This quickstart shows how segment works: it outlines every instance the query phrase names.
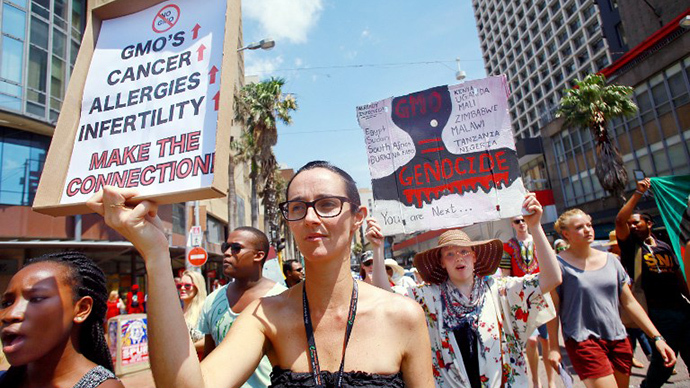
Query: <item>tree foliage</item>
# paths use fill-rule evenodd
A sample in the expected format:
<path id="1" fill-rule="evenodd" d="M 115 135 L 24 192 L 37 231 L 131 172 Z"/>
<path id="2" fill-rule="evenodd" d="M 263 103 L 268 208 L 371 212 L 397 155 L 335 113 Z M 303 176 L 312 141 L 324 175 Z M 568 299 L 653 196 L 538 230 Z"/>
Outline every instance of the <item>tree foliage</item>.
<path id="1" fill-rule="evenodd" d="M 298 108 L 296 100 L 291 94 L 285 94 L 281 91 L 286 81 L 280 78 L 271 78 L 262 82 L 247 84 L 240 90 L 235 99 L 235 120 L 243 124 L 244 130 L 239 140 L 232 145 L 236 160 L 249 164 L 252 189 L 252 226 L 257 227 L 258 221 L 258 205 L 257 196 L 261 193 L 262 197 L 269 195 L 275 196 L 275 183 L 274 174 L 277 164 L 272 148 L 277 142 L 277 124 L 278 120 L 287 125 L 293 123 L 290 113 Z"/>
<path id="2" fill-rule="evenodd" d="M 637 112 L 637 107 L 631 98 L 633 91 L 631 87 L 619 85 L 607 85 L 605 77 L 599 74 L 589 74 L 583 81 L 575 80 L 576 85 L 567 91 L 566 95 L 562 98 L 556 116 L 565 118 L 565 125 L 577 127 L 586 127 L 591 131 L 596 143 L 596 153 L 595 172 L 600 183 L 603 188 L 617 198 L 622 198 L 628 178 L 619 150 L 611 141 L 607 128 L 609 121 L 613 118 L 624 116 L 629 116 Z"/>

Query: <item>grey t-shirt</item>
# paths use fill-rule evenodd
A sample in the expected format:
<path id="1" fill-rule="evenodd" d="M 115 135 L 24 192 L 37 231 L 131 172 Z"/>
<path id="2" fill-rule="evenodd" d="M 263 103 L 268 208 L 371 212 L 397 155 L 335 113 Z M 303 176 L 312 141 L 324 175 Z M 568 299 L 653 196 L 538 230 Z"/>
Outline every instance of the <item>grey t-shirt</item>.
<path id="1" fill-rule="evenodd" d="M 563 283 L 556 289 L 560 299 L 560 317 L 564 340 L 570 338 L 578 342 L 584 341 L 591 337 L 607 340 L 618 340 L 626 338 L 627 334 L 620 317 L 619 310 L 619 298 L 624 284 L 628 283 L 628 275 L 619 261 L 614 255 L 608 253 L 606 263 L 601 269 L 583 271 L 569 264 L 559 256 L 558 260 L 562 273 Z"/>

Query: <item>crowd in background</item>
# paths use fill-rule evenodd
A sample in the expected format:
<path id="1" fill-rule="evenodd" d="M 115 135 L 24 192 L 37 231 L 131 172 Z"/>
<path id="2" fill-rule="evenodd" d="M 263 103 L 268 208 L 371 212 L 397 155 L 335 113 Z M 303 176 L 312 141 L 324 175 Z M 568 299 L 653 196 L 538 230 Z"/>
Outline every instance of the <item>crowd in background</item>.
<path id="1" fill-rule="evenodd" d="M 133 192 L 107 188 L 91 200 L 88 205 L 135 245 L 147 263 L 148 296 L 135 283 L 122 299 L 117 290 L 107 290 L 104 275 L 90 259 L 77 252 L 49 255 L 30 260 L 12 279 L 2 298 L 0 340 L 11 368 L 0 376 L 0 386 L 122 387 L 114 374 L 104 332 L 106 321 L 121 314 L 148 313 L 152 371 L 159 386 L 294 387 L 306 384 L 337 386 L 375 385 L 386 387 L 489 387 L 526 386 L 541 387 L 538 376 L 540 347 L 549 388 L 553 388 L 562 365 L 561 347 L 565 347 L 573 368 L 587 387 L 627 387 L 632 367 L 641 367 L 632 350 L 638 341 L 651 361 L 643 387 L 661 387 L 673 372 L 676 356 L 690 352 L 690 293 L 678 259 L 669 245 L 652 234 L 652 218 L 634 209 L 649 187 L 649 179 L 638 182 L 636 191 L 620 210 L 608 243 L 595 247 L 591 216 L 575 208 L 562 213 L 554 226 L 561 238 L 550 244 L 541 224 L 543 209 L 533 193 L 524 197 L 523 214 L 510 219 L 515 235 L 505 242 L 496 239 L 474 240 L 458 228 L 441 233 L 437 246 L 416 254 L 409 273 L 392 258 L 383 258 L 383 229 L 362 207 L 351 176 L 327 162 L 312 162 L 298 171 L 285 189 L 287 200 L 279 206 L 305 259 L 282 263 L 286 287 L 263 276 L 262 271 L 269 249 L 267 236 L 256 228 L 242 227 L 230 232 L 224 245 L 223 274 L 233 280 L 209 293 L 202 274 L 190 269 L 173 279 L 166 237 L 158 225 L 155 204 L 146 200 L 133 207 L 125 205 Z M 362 224 L 373 250 L 363 253 L 356 282 L 349 268 L 352 237 Z"/>

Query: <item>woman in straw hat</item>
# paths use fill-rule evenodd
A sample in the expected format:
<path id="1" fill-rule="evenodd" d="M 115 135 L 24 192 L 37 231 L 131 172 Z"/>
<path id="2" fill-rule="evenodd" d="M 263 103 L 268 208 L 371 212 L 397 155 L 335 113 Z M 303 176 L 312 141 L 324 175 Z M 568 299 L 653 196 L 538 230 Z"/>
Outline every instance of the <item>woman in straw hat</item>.
<path id="1" fill-rule="evenodd" d="M 409 295 L 419 303 L 425 312 L 432 348 L 432 364 L 436 387 L 527 387 L 529 383 L 527 368 L 523 353 L 527 340 L 537 327 L 556 316 L 548 293 L 561 282 L 555 255 L 540 224 L 543 209 L 533 194 L 527 194 L 523 206 L 528 213 L 524 218 L 532 234 L 541 269 L 541 273 L 522 277 L 494 277 L 503 253 L 503 245 L 500 240 L 472 241 L 462 230 L 448 230 L 439 237 L 438 246 L 417 254 L 413 263 L 427 284 L 409 290 Z M 381 251 L 383 236 L 377 222 L 370 218 L 368 222 L 367 236 L 374 246 L 374 272 L 380 271 L 382 267 Z"/>
<path id="2" fill-rule="evenodd" d="M 666 343 L 632 293 L 627 273 L 615 255 L 594 249 L 590 246 L 595 236 L 590 216 L 579 209 L 572 209 L 560 215 L 554 227 L 569 243 L 569 247 L 557 257 L 563 280 L 561 286 L 551 294 L 560 318 L 565 346 L 574 369 L 587 388 L 604 387 L 628 387 L 630 372 L 632 364 L 632 350 L 618 310 L 622 309 L 654 341 L 657 349 L 664 359 L 666 368 L 672 366 L 676 361 L 674 352 Z M 550 348 L 549 361 L 555 366 L 560 363 L 561 358 L 557 332 L 559 323 L 558 318 L 549 325 Z"/>

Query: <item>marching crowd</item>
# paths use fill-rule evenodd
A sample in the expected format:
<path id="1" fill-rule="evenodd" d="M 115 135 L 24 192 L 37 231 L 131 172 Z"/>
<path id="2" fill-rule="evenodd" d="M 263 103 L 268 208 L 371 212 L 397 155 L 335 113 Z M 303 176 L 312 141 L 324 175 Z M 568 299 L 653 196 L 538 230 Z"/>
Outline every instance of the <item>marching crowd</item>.
<path id="1" fill-rule="evenodd" d="M 231 232 L 222 247 L 224 275 L 234 280 L 207 295 L 204 279 L 194 270 L 174 279 L 167 237 L 157 214 L 157 204 L 150 201 L 133 202 L 136 190 L 107 187 L 88 202 L 90 208 L 104 217 L 106 223 L 130 241 L 145 260 L 148 282 L 146 301 L 151 369 L 157 387 L 428 387 L 539 387 L 539 345 L 541 349 L 549 388 L 555 387 L 563 344 L 575 371 L 587 387 L 627 387 L 633 362 L 631 341 L 647 345 L 651 360 L 643 387 L 661 387 L 673 372 L 677 355 L 690 355 L 690 293 L 677 256 L 669 246 L 652 234 L 652 217 L 635 209 L 650 184 L 648 178 L 637 183 L 637 189 L 618 214 L 608 253 L 595 248 L 591 216 L 575 208 L 560 215 L 554 227 L 561 237 L 552 247 L 541 225 L 542 207 L 533 193 L 525 195 L 522 215 L 510 219 L 516 236 L 505 243 L 497 239 L 474 240 L 458 228 L 441 233 L 437 246 L 414 255 L 415 281 L 401 274 L 402 268 L 383 254 L 384 231 L 361 204 L 355 181 L 344 171 L 328 162 L 312 161 L 300 169 L 289 182 L 280 209 L 305 261 L 283 263 L 288 289 L 261 275 L 270 243 L 262 231 L 244 226 Z M 112 372 L 112 360 L 104 336 L 105 319 L 124 307 L 117 294 L 109 296 L 103 272 L 83 254 L 72 252 L 47 255 L 29 261 L 12 278 L 0 304 L 0 338 L 10 368 L 0 376 L 1 387 L 123 387 Z M 359 282 L 350 274 L 351 239 L 363 224 L 373 251 L 362 257 Z"/>

